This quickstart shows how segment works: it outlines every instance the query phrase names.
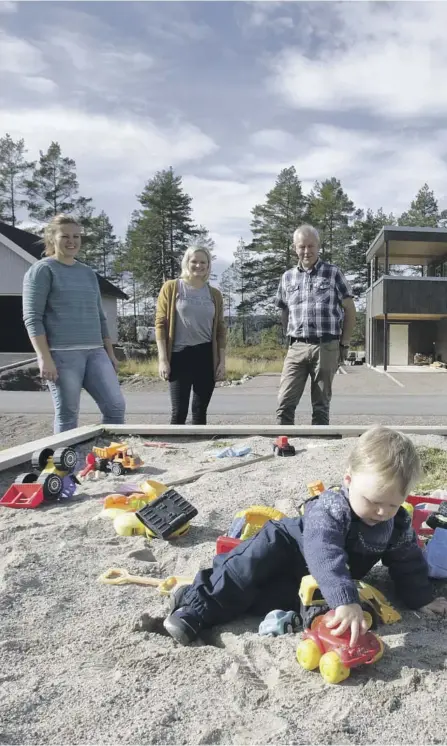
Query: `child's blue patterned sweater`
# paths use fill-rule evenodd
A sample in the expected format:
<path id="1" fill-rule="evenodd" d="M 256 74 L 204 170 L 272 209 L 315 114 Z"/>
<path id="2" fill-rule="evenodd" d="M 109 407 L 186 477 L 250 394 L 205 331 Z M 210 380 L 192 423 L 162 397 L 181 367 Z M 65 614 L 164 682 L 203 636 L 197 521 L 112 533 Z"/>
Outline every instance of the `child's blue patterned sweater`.
<path id="1" fill-rule="evenodd" d="M 284 519 L 279 522 L 289 534 L 297 538 L 310 573 L 314 576 L 318 583 L 323 596 L 331 608 L 346 604 L 359 603 L 359 596 L 353 579 L 360 579 L 380 560 L 386 566 L 395 585 L 396 593 L 409 608 L 416 609 L 428 604 L 433 598 L 432 588 L 428 576 L 428 568 L 422 551 L 418 545 L 408 512 L 401 507 L 394 518 L 370 527 L 360 520 L 351 509 L 346 488 L 327 490 L 318 497 L 305 503 L 303 516 L 298 519 L 300 529 L 297 533 L 297 519 Z"/>

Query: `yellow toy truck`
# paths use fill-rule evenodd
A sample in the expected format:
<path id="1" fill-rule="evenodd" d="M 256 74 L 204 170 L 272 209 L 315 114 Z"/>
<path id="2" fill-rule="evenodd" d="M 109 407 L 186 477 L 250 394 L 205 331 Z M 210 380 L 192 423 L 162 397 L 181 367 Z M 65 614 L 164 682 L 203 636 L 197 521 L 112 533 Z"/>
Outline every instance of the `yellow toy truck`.
<path id="1" fill-rule="evenodd" d="M 139 456 L 135 455 L 130 447 L 125 443 L 116 443 L 112 442 L 108 447 L 94 447 L 93 452 L 95 459 L 95 468 L 99 471 L 106 472 L 111 471 L 114 476 L 121 476 L 126 473 L 134 471 L 141 467 L 142 461 Z"/>

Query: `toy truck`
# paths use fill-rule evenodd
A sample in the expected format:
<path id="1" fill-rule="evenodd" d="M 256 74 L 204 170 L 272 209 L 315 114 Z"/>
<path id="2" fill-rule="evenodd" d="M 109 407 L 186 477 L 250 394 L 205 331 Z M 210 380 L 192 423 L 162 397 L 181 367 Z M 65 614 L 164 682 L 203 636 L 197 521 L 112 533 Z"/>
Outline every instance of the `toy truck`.
<path id="1" fill-rule="evenodd" d="M 134 471 L 141 467 L 142 463 L 141 459 L 133 453 L 132 449 L 125 443 L 116 443 L 112 442 L 108 447 L 93 447 L 93 453 L 95 457 L 95 468 L 99 471 L 106 472 L 111 471 L 114 476 L 121 476 L 126 473 Z"/>
<path id="2" fill-rule="evenodd" d="M 61 499 L 68 499 L 72 497 L 79 482 L 74 474 L 72 473 L 77 463 L 77 455 L 73 448 L 63 448 L 55 450 L 47 448 L 33 454 L 31 461 L 33 469 L 40 470 L 40 474 L 33 472 L 27 472 L 19 475 L 0 500 L 0 505 L 11 507 L 34 508 L 44 501 L 53 501 Z"/>
<path id="3" fill-rule="evenodd" d="M 315 618 L 311 628 L 305 629 L 296 652 L 297 662 L 306 670 L 314 670 L 318 667 L 322 677 L 326 683 L 337 684 L 349 677 L 351 668 L 373 664 L 383 656 L 384 645 L 381 639 L 369 630 L 365 633 L 360 635 L 355 645 L 351 647 L 350 642 L 351 630 L 349 629 L 339 636 L 334 635 L 331 629 L 325 625 L 334 615 L 335 611 L 329 611 L 323 616 Z"/>

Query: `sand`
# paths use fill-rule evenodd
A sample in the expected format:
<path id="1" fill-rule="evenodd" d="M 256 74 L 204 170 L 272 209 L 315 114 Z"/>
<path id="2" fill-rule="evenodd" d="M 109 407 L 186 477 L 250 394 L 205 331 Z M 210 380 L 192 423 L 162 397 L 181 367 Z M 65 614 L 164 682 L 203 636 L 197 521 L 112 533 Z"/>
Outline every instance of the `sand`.
<path id="1" fill-rule="evenodd" d="M 227 530 L 236 511 L 252 504 L 272 505 L 292 516 L 305 495 L 307 483 L 318 478 L 327 484 L 338 482 L 352 440 L 316 441 L 294 458 L 269 460 L 217 475 L 210 474 L 177 489 L 200 511 L 186 537 L 170 542 L 116 536 L 111 520 L 98 519 L 102 498 L 123 481 L 111 478 L 84 483 L 72 503 L 59 503 L 35 510 L 0 509 L 0 744 L 410 744 L 445 743 L 447 622 L 427 620 L 402 609 L 402 622 L 379 629 L 387 648 L 383 659 L 374 666 L 354 671 L 344 684 L 327 686 L 317 672 L 302 671 L 294 659 L 299 634 L 275 638 L 259 637 L 257 630 L 260 619 L 247 617 L 211 631 L 189 648 L 181 647 L 163 633 L 161 623 L 168 610 L 168 601 L 155 590 L 134 585 L 104 586 L 96 578 L 110 567 L 123 567 L 133 574 L 161 577 L 192 574 L 211 563 L 217 536 Z M 209 458 L 212 441 L 182 442 L 179 451 L 146 449 L 134 439 L 145 461 L 144 473 L 165 483 L 203 468 L 214 468 L 218 463 Z M 384 569 L 376 566 L 369 579 L 393 598 L 393 591 Z M 271 453 L 269 438 L 247 438 L 236 442 L 250 445 L 255 454 Z M 415 443 L 446 447 L 446 440 L 437 436 L 414 436 Z M 0 475 L 3 491 L 22 467 Z M 309 439 L 293 439 L 298 450 L 307 447 Z"/>

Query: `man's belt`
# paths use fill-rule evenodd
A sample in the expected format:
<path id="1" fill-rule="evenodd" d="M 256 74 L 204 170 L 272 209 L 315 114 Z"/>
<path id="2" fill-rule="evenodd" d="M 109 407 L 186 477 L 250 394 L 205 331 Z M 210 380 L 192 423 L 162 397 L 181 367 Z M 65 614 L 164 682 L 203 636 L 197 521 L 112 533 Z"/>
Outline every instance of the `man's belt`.
<path id="1" fill-rule="evenodd" d="M 300 342 L 308 344 L 312 344 L 317 345 L 321 343 L 328 342 L 336 340 L 339 340 L 339 335 L 324 334 L 320 337 L 315 336 L 305 337 L 290 337 L 290 344 L 293 344 L 295 342 Z"/>

